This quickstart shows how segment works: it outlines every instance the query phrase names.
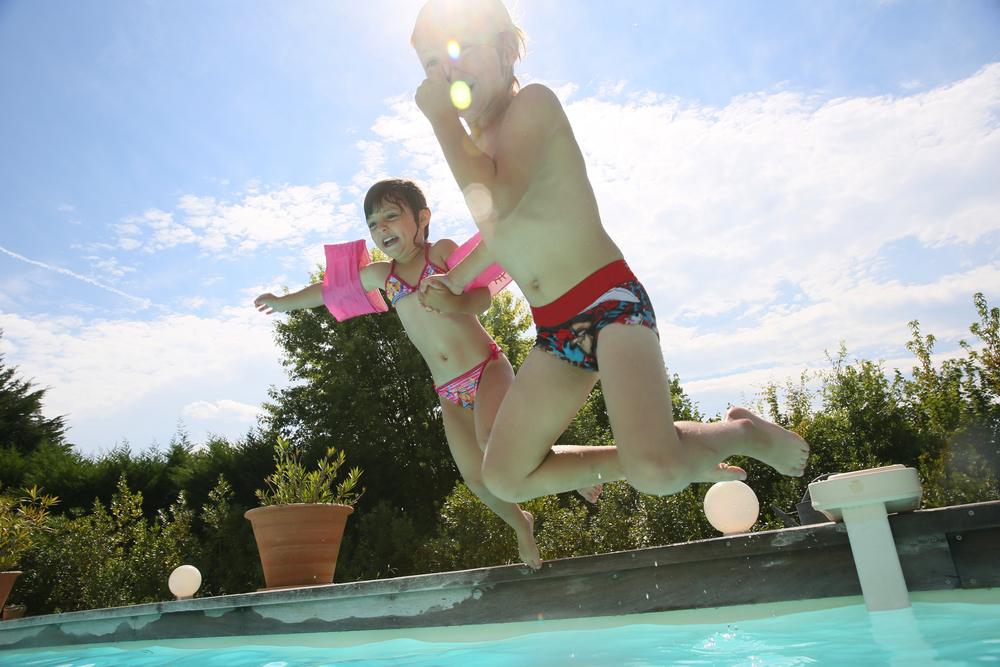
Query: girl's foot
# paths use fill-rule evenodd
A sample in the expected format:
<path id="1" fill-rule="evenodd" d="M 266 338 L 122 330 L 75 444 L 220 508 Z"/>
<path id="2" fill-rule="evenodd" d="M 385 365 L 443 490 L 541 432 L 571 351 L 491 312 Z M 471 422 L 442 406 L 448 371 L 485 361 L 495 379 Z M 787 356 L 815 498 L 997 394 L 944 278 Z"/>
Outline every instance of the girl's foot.
<path id="1" fill-rule="evenodd" d="M 523 563 L 533 570 L 537 570 L 541 568 L 541 561 L 539 552 L 533 534 L 534 518 L 531 513 L 522 510 L 528 525 L 528 529 L 526 535 L 522 535 L 521 531 L 516 531 L 518 542 L 519 555 Z"/>
<path id="2" fill-rule="evenodd" d="M 711 482 L 740 481 L 747 479 L 747 474 L 742 468 L 724 463 L 720 463 L 719 465 L 703 474 L 696 477 L 692 482 Z"/>
<path id="3" fill-rule="evenodd" d="M 599 496 L 603 488 L 603 484 L 598 484 L 598 485 L 577 489 L 577 492 L 586 500 L 592 504 L 596 504 Z"/>

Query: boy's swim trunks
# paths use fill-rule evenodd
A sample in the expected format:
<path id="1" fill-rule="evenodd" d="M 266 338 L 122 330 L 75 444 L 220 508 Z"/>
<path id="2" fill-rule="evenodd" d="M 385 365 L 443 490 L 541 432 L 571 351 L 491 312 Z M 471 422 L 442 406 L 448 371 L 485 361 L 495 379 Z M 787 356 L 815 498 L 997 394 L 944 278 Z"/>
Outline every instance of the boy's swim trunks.
<path id="1" fill-rule="evenodd" d="M 597 342 L 601 329 L 611 323 L 633 324 L 646 326 L 659 336 L 655 320 L 655 314 L 647 293 L 622 259 L 600 268 L 551 304 L 531 309 L 537 332 L 534 347 L 553 354 L 568 362 L 585 370 L 597 371 Z"/>

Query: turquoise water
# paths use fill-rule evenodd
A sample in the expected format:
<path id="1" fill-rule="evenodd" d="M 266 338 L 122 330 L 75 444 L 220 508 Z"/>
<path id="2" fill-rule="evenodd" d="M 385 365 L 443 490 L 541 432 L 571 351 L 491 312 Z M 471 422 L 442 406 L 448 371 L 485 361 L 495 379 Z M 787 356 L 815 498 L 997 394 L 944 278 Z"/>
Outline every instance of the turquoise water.
<path id="1" fill-rule="evenodd" d="M 633 625 L 601 630 L 544 632 L 501 640 L 471 643 L 437 643 L 400 639 L 347 648 L 245 646 L 240 648 L 182 649 L 161 647 L 134 649 L 102 648 L 0 655 L 0 667 L 170 667 L 186 665 L 213 667 L 316 667 L 340 665 L 359 667 L 459 667 L 541 666 L 550 667 L 709 665 L 780 667 L 802 665 L 899 665 L 907 667 L 926 665 L 985 665 L 1000 663 L 1000 605 L 915 603 L 912 612 L 892 612 L 869 616 L 862 605 L 721 625 Z"/>

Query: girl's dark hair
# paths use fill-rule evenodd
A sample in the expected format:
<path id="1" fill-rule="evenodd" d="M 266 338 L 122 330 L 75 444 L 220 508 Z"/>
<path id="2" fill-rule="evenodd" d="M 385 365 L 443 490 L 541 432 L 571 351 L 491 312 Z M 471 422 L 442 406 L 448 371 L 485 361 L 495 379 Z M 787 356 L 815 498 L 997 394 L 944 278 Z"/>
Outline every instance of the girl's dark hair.
<path id="1" fill-rule="evenodd" d="M 429 209 L 424 193 L 416 183 L 408 179 L 396 179 L 384 179 L 376 183 L 370 188 L 366 195 L 363 206 L 366 221 L 374 213 L 389 203 L 399 207 L 409 209 L 413 214 L 415 221 L 419 222 L 419 213 L 425 209 Z M 423 242 L 427 241 L 429 234 L 429 224 L 423 228 Z M 418 245 L 423 245 L 415 237 L 414 242 Z"/>

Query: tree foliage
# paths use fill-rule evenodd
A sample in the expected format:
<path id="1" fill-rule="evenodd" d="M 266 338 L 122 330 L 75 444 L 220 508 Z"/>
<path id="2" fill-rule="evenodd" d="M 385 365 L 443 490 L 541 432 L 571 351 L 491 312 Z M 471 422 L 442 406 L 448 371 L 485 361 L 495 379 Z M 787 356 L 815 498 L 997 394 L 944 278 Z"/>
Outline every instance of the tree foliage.
<path id="1" fill-rule="evenodd" d="M 42 414 L 42 405 L 46 389 L 38 389 L 33 382 L 20 376 L 17 368 L 4 365 L 4 356 L 0 352 L 0 484 L 9 487 L 24 487 L 24 477 L 29 464 L 28 457 L 39 449 L 49 445 L 56 447 L 62 445 L 66 427 L 62 416 L 47 418 Z"/>

